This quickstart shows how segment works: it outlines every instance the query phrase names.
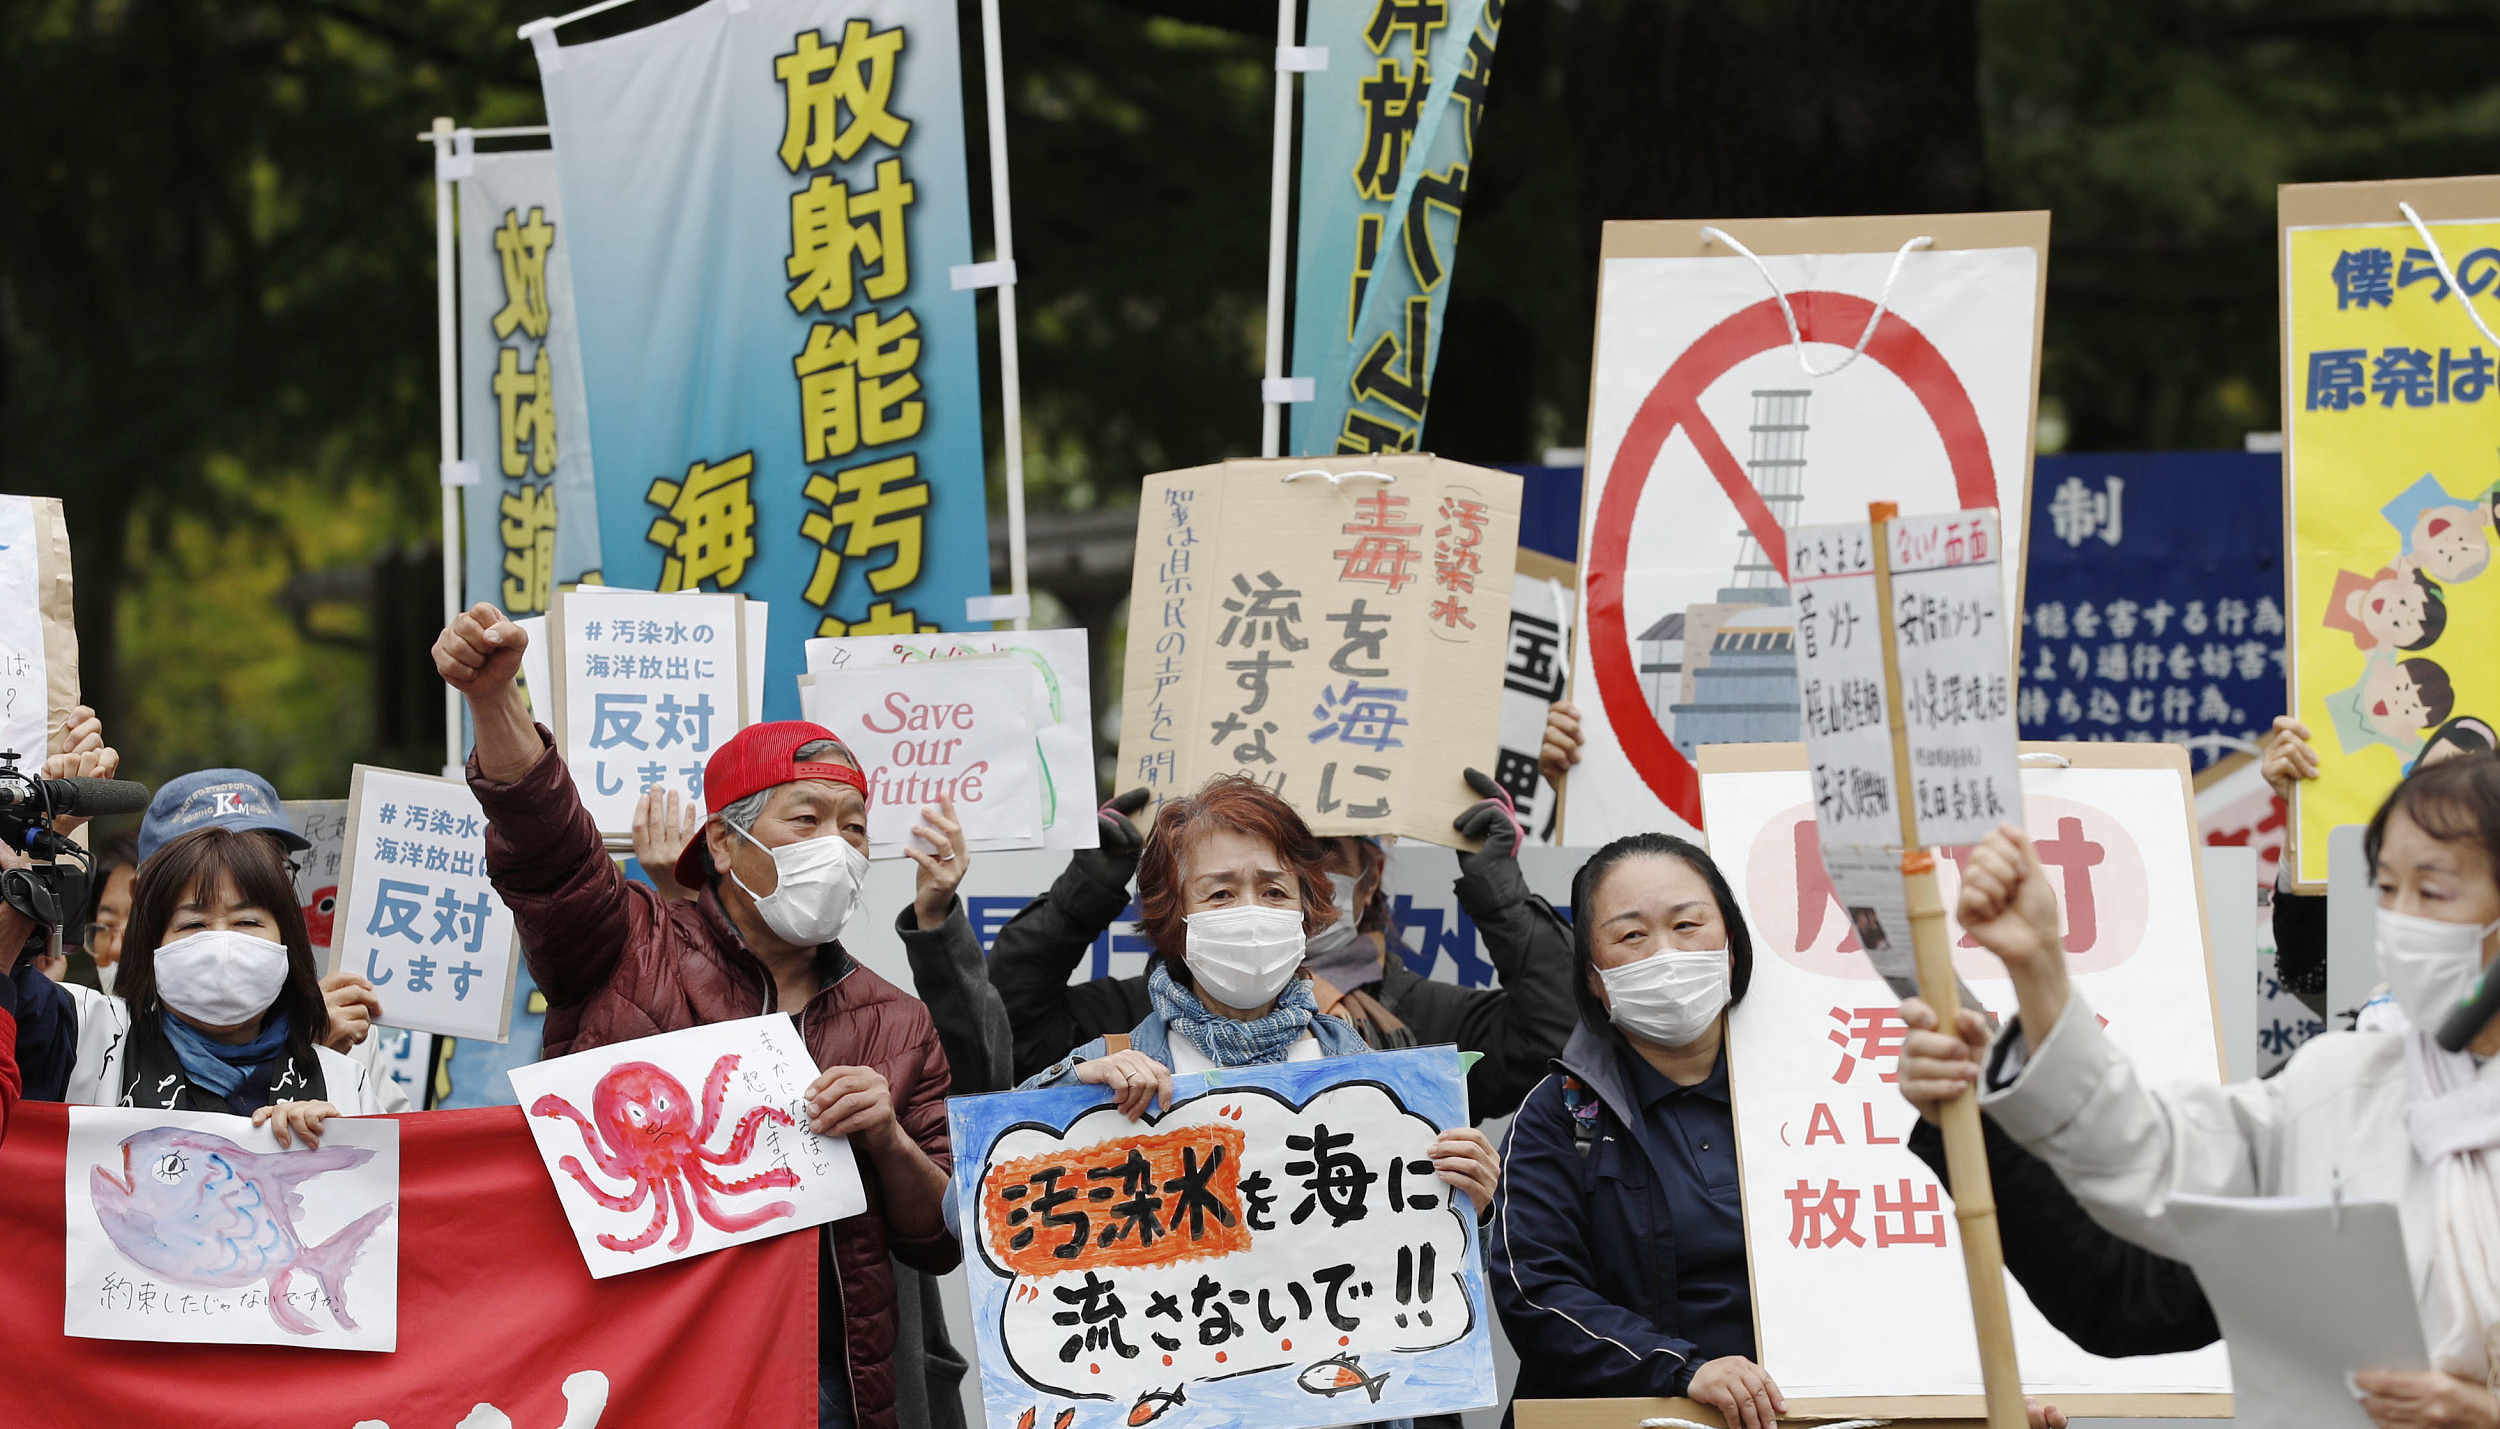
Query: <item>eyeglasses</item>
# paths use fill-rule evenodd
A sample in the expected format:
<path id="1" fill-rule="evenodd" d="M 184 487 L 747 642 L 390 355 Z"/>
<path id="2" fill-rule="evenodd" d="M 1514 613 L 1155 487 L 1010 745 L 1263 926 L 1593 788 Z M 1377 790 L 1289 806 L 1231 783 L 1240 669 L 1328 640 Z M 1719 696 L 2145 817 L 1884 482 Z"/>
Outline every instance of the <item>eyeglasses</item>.
<path id="1" fill-rule="evenodd" d="M 102 939 L 108 935 L 117 943 L 125 931 L 125 925 L 91 922 L 84 925 L 82 931 L 82 946 L 92 948 Z"/>

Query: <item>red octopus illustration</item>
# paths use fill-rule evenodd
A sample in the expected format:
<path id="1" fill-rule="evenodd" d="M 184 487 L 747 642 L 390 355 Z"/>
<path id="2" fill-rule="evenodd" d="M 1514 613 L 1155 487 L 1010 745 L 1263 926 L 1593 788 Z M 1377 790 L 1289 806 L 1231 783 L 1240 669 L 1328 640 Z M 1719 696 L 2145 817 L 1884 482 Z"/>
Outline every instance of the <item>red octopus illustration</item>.
<path id="1" fill-rule="evenodd" d="M 682 1253 L 690 1244 L 694 1229 L 688 1206 L 721 1231 L 742 1231 L 794 1212 L 790 1202 L 777 1201 L 744 1211 L 727 1210 L 711 1197 L 799 1184 L 796 1172 L 783 1166 L 731 1181 L 717 1180 L 705 1165 L 732 1167 L 746 1159 L 765 1120 L 794 1125 L 792 1115 L 776 1106 L 758 1106 L 743 1115 L 725 1152 L 705 1146 L 719 1124 L 729 1080 L 740 1059 L 735 1053 L 720 1057 L 705 1080 L 700 1122 L 685 1087 L 661 1067 L 642 1060 L 617 1064 L 600 1077 L 592 1097 L 596 1126 L 563 1097 L 542 1094 L 531 1106 L 533 1116 L 568 1118 L 579 1127 L 586 1149 L 606 1175 L 631 1183 L 631 1195 L 610 1193 L 593 1179 L 579 1159 L 568 1154 L 558 1163 L 600 1204 L 617 1212 L 636 1210 L 648 1196 L 655 1204 L 650 1225 L 631 1239 L 600 1233 L 598 1243 L 613 1250 L 633 1253 L 653 1245 L 668 1227 L 673 1201 L 677 1226 L 668 1248 Z"/>

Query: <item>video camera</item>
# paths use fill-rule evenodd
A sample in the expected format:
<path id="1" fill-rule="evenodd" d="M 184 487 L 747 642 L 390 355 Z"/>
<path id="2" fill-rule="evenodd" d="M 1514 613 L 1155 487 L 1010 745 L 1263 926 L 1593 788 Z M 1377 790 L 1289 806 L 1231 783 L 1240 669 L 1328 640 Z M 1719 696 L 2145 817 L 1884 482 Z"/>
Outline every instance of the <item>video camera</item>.
<path id="1" fill-rule="evenodd" d="M 18 767 L 19 754 L 0 750 L 0 844 L 44 862 L 0 872 L 0 901 L 37 922 L 59 930 L 65 952 L 82 947 L 92 863 L 88 850 L 52 830 L 53 820 L 68 816 L 91 816 L 144 811 L 151 791 L 133 780 L 59 779 L 27 774 Z"/>

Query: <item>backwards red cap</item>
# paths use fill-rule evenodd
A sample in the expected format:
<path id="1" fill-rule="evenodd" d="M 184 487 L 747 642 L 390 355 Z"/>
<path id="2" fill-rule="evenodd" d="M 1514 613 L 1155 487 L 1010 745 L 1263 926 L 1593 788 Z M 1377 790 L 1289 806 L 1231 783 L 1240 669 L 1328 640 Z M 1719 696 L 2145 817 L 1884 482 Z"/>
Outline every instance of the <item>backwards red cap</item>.
<path id="1" fill-rule="evenodd" d="M 753 725 L 737 733 L 712 754 L 705 767 L 704 795 L 707 812 L 714 816 L 736 801 L 780 784 L 806 780 L 821 780 L 846 785 L 859 791 L 864 802 L 870 797 L 866 777 L 856 765 L 800 760 L 796 751 L 807 745 L 826 740 L 848 749 L 832 731 L 808 721 L 780 721 Z M 698 834 L 681 853 L 676 868 L 676 879 L 687 888 L 699 887 L 710 873 L 703 838 Z"/>

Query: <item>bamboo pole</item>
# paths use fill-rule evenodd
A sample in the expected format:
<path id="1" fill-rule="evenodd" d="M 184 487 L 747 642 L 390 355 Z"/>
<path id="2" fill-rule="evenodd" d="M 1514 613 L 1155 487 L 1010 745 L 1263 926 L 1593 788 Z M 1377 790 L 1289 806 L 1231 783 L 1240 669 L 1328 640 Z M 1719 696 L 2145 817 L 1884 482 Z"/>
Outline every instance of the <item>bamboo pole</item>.
<path id="1" fill-rule="evenodd" d="M 2026 1429 L 2027 1422 L 2004 1279 L 2004 1263 L 1976 1089 L 1962 1093 L 1939 1109 L 1950 1191 L 1954 1201 L 1977 1333 L 1989 1429 Z M 1960 1005 L 1952 955 L 1952 937 L 1931 853 L 1918 843 L 1912 777 L 1893 621 L 1886 524 L 1899 513 L 1895 503 L 1877 502 L 1869 506 L 1878 610 L 1884 613 L 1883 655 L 1887 714 L 1892 737 L 1895 801 L 1900 814 L 1908 914 L 1920 994 L 1948 1028 Z"/>

